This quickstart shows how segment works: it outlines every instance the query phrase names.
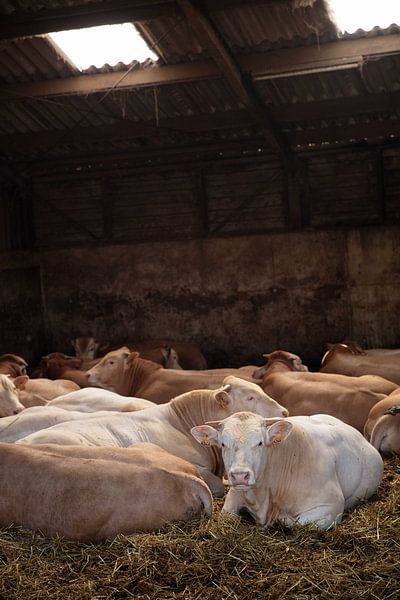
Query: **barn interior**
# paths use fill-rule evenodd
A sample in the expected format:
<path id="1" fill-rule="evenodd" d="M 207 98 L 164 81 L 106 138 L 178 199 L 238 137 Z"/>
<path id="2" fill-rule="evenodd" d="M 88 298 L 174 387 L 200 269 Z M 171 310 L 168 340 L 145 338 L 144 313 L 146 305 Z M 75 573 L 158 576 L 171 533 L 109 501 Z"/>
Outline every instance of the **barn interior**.
<path id="1" fill-rule="evenodd" d="M 0 353 L 13 352 L 32 362 L 53 349 L 72 354 L 71 337 L 90 334 L 114 342 L 165 337 L 198 342 L 211 366 L 235 366 L 260 360 L 262 354 L 279 348 L 298 353 L 306 364 L 317 365 L 328 343 L 352 338 L 367 347 L 400 346 L 400 251 L 400 29 L 397 23 L 344 33 L 339 30 L 328 0 L 60 0 L 0 0 Z M 158 58 L 80 69 L 47 37 L 49 32 L 126 22 L 133 23 Z"/>

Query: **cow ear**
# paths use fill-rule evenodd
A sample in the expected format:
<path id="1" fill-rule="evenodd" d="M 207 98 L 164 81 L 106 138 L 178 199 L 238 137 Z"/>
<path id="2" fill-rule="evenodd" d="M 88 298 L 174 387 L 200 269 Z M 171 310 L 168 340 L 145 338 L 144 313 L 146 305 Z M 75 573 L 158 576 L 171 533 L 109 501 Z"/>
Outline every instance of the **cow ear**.
<path id="1" fill-rule="evenodd" d="M 18 390 L 24 390 L 26 386 L 26 384 L 29 379 L 30 378 L 26 375 L 20 375 L 14 379 L 14 384 Z"/>
<path id="2" fill-rule="evenodd" d="M 265 364 L 265 365 L 255 370 L 252 374 L 252 378 L 257 379 L 262 379 L 265 373 L 267 368 L 267 364 Z"/>
<path id="3" fill-rule="evenodd" d="M 226 409 L 229 404 L 231 401 L 229 394 L 230 388 L 231 390 L 231 385 L 229 384 L 225 384 L 222 388 L 218 388 L 218 389 L 214 391 L 214 397 L 216 401 L 217 401 L 221 408 Z"/>
<path id="4" fill-rule="evenodd" d="M 266 445 L 274 445 L 278 444 L 286 439 L 291 432 L 293 428 L 293 424 L 286 419 L 277 421 L 271 425 L 269 420 L 265 420 L 266 432 L 265 430 Z"/>
<path id="5" fill-rule="evenodd" d="M 201 426 L 196 426 L 191 429 L 191 433 L 196 440 L 202 445 L 204 446 L 219 445 L 218 438 L 218 431 L 212 427 L 208 425 L 199 425 Z"/>

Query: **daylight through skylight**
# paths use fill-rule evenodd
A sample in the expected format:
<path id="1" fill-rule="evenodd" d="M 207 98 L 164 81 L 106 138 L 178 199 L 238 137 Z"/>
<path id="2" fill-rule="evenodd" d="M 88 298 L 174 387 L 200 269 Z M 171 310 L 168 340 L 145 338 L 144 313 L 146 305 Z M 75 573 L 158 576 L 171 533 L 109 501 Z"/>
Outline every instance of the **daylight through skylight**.
<path id="1" fill-rule="evenodd" d="M 112 66 L 120 62 L 127 64 L 134 60 L 142 62 L 149 58 L 157 60 L 157 56 L 148 46 L 134 26 L 129 23 L 118 25 L 110 25 L 52 33 L 48 34 L 57 45 L 79 69 L 85 69 L 92 65 L 100 67 L 107 63 Z"/>
<path id="2" fill-rule="evenodd" d="M 336 22 L 340 30 L 344 32 L 352 33 L 361 28 L 366 31 L 370 31 L 376 26 L 385 28 L 394 23 L 400 25 L 400 0 L 329 0 L 329 4 L 333 10 Z"/>

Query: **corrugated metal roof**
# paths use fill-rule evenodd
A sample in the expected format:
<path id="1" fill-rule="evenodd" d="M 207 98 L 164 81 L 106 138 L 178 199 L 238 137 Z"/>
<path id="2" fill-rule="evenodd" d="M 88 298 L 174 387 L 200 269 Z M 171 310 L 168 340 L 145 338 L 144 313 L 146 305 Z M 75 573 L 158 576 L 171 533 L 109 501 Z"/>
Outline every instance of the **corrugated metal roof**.
<path id="1" fill-rule="evenodd" d="M 44 98 L 26 98 L 0 102 L 0 135 L 61 131 L 60 138 L 53 144 L 19 149 L 16 156 L 27 157 L 44 152 L 54 156 L 78 152 L 96 152 L 147 147 L 167 147 L 181 144 L 252 138 L 258 128 L 240 127 L 236 129 L 191 133 L 170 131 L 144 139 L 137 135 L 129 139 L 105 141 L 85 140 L 85 127 L 101 127 L 123 122 L 152 123 L 156 120 L 195 115 L 209 115 L 242 109 L 243 105 L 227 81 L 223 78 L 147 88 L 136 88 L 132 90 L 113 90 L 105 97 L 101 94 Z M 219 10 L 212 10 L 210 18 L 226 43 L 236 56 L 275 49 L 320 44 L 338 39 L 336 29 L 330 18 L 325 0 L 310 1 L 307 6 L 294 9 L 293 3 L 277 2 L 236 5 Z M 264 103 L 272 108 L 300 103 L 347 98 L 400 90 L 400 54 L 365 63 L 362 68 L 299 75 L 255 82 L 255 88 Z M 59 54 L 46 36 L 0 42 L 0 85 L 78 76 L 80 72 Z M 190 24 L 181 17 L 173 18 L 162 17 L 139 25 L 150 43 L 156 43 L 167 63 L 186 63 L 209 57 L 210 51 Z M 288 133 L 332 125 L 344 125 L 400 118 L 399 111 L 395 107 L 389 114 L 381 112 L 331 119 L 294 120 L 281 126 Z M 57 8 L 97 3 L 83 0 L 0 0 L 0 14 L 10 14 L 14 11 L 34 12 L 43 8 Z M 106 65 L 99 69 L 92 67 L 84 72 L 89 74 L 125 71 L 131 67 L 151 67 L 151 62 L 141 65 L 134 61 L 130 64 Z M 396 25 L 384 30 L 375 27 L 371 33 L 360 30 L 346 39 L 400 33 L 400 27 Z M 72 143 L 63 141 L 62 131 L 82 127 L 82 140 Z M 4 154 L 9 157 L 15 155 L 15 148 Z"/>

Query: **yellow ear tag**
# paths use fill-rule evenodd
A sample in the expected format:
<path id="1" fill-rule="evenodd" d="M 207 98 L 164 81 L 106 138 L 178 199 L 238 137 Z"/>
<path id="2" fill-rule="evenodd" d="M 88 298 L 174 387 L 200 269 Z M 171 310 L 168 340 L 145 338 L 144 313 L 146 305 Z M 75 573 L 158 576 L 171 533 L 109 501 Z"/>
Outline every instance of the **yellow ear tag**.
<path id="1" fill-rule="evenodd" d="M 211 445 L 210 442 L 209 437 L 208 435 L 204 435 L 202 442 L 202 445 L 206 446 L 210 446 Z"/>
<path id="2" fill-rule="evenodd" d="M 228 405 L 228 404 L 224 398 L 222 397 L 218 397 L 218 402 L 221 408 L 225 410 Z"/>
<path id="3" fill-rule="evenodd" d="M 275 445 L 279 444 L 282 440 L 282 436 L 280 435 L 278 435 L 273 439 L 272 444 Z"/>

